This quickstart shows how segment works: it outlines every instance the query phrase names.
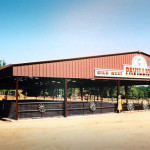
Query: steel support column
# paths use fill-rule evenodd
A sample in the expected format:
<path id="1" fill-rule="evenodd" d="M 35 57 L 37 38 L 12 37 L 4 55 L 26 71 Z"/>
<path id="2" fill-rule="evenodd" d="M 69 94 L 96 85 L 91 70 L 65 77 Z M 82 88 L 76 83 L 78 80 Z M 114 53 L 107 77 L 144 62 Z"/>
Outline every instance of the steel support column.
<path id="1" fill-rule="evenodd" d="M 81 101 L 83 101 L 83 87 L 80 87 L 81 97 Z M 84 114 L 84 101 L 83 103 L 83 116 Z"/>
<path id="2" fill-rule="evenodd" d="M 120 93 L 120 80 L 117 80 L 117 108 L 118 106 L 118 101 Z M 118 110 L 117 111 L 118 113 Z"/>
<path id="3" fill-rule="evenodd" d="M 118 80 L 117 83 L 117 104 L 118 102 L 118 97 L 120 94 L 120 80 Z"/>
<path id="4" fill-rule="evenodd" d="M 100 92 L 101 102 L 101 107 L 103 107 L 103 88 L 101 88 L 100 90 L 101 94 Z M 102 114 L 102 110 L 101 108 L 101 112 Z"/>
<path id="5" fill-rule="evenodd" d="M 67 105 L 67 79 L 65 79 L 65 83 L 64 94 L 64 117 L 67 117 L 68 116 Z"/>
<path id="6" fill-rule="evenodd" d="M 17 76 L 16 81 L 16 120 L 18 120 L 18 80 L 19 80 Z"/>

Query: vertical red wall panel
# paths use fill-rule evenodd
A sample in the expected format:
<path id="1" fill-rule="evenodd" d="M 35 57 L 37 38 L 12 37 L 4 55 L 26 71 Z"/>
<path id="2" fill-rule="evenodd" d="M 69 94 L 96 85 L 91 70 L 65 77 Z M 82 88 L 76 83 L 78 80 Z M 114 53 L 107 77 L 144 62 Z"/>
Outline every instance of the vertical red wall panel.
<path id="1" fill-rule="evenodd" d="M 14 76 L 18 76 L 18 74 L 17 67 L 13 67 L 13 74 Z"/>
<path id="2" fill-rule="evenodd" d="M 50 76 L 53 77 L 54 77 L 54 63 L 50 63 Z"/>
<path id="3" fill-rule="evenodd" d="M 57 64 L 55 66 L 55 70 L 53 71 L 57 70 L 56 71 L 55 77 L 59 77 L 60 75 L 59 68 L 60 70 L 59 66 L 59 62 L 54 63 Z"/>
<path id="4" fill-rule="evenodd" d="M 63 63 L 64 67 L 64 72 L 63 70 L 64 74 L 63 72 L 65 79 L 67 75 L 67 67 L 66 69 L 67 64 L 65 60 Z"/>
<path id="5" fill-rule="evenodd" d="M 46 77 L 47 75 L 47 71 L 46 66 L 47 68 L 46 63 L 44 63 L 42 67 L 43 67 L 43 77 Z"/>
<path id="6" fill-rule="evenodd" d="M 70 78 L 73 78 L 73 71 L 72 73 L 73 69 L 73 61 L 70 61 L 69 70 L 69 74 Z"/>
<path id="7" fill-rule="evenodd" d="M 88 65 L 89 73 L 89 78 L 92 78 L 92 74 L 91 76 L 92 72 L 92 59 L 89 59 L 89 67 Z"/>
<path id="8" fill-rule="evenodd" d="M 89 59 L 85 60 L 87 61 L 86 64 L 86 78 L 89 78 L 90 76 L 90 69 L 89 68 L 90 64 Z"/>
<path id="9" fill-rule="evenodd" d="M 83 61 L 79 60 L 79 65 L 78 63 L 79 67 L 78 69 L 79 73 L 79 78 L 82 78 L 82 74 L 83 70 L 82 66 L 82 62 Z"/>
<path id="10" fill-rule="evenodd" d="M 110 63 L 110 65 L 108 65 L 108 69 L 112 68 L 113 70 L 113 63 Z M 109 62 L 113 61 L 112 60 L 112 57 L 109 57 Z"/>
<path id="11" fill-rule="evenodd" d="M 100 59 L 100 63 L 102 70 L 104 68 L 103 61 L 103 57 L 101 57 Z"/>
<path id="12" fill-rule="evenodd" d="M 58 67 L 59 65 L 59 77 L 63 77 L 63 74 L 62 63 L 59 62 Z"/>
<path id="13" fill-rule="evenodd" d="M 36 77 L 37 75 L 37 70 L 36 65 L 33 65 L 33 76 Z"/>
<path id="14" fill-rule="evenodd" d="M 94 64 L 95 68 L 98 68 L 98 58 L 95 58 L 94 60 Z"/>
<path id="15" fill-rule="evenodd" d="M 33 69 L 32 71 L 33 65 L 29 65 L 29 76 L 33 76 Z"/>
<path id="16" fill-rule="evenodd" d="M 109 63 L 109 57 L 105 57 L 106 59 L 106 69 L 108 69 Z"/>
<path id="17" fill-rule="evenodd" d="M 75 61 L 76 65 L 75 74 L 75 78 L 78 78 L 79 76 L 79 72 L 78 68 L 79 68 L 78 60 Z"/>
<path id="18" fill-rule="evenodd" d="M 54 68 L 53 66 L 54 77 L 58 76 L 57 75 L 57 68 L 56 63 L 53 63 Z"/>
<path id="19" fill-rule="evenodd" d="M 107 57 L 103 57 L 103 62 L 104 68 L 107 68 Z"/>
<path id="20" fill-rule="evenodd" d="M 87 78 L 87 59 L 84 59 L 84 78 Z"/>
<path id="21" fill-rule="evenodd" d="M 39 65 L 40 69 L 40 77 L 44 77 L 44 69 L 43 64 L 41 64 Z"/>
<path id="22" fill-rule="evenodd" d="M 29 67 L 28 66 L 24 66 L 24 72 L 25 70 L 24 74 L 25 76 L 29 76 Z"/>
<path id="23" fill-rule="evenodd" d="M 98 68 L 102 69 L 102 58 L 100 57 L 98 57 Z"/>
<path id="24" fill-rule="evenodd" d="M 19 66 L 22 68 L 21 70 L 22 74 L 21 72 L 22 76 L 25 76 L 25 66 Z"/>
<path id="25" fill-rule="evenodd" d="M 150 68 L 150 58 L 147 56 L 143 55 L 146 61 L 147 61 L 147 64 Z"/>
<path id="26" fill-rule="evenodd" d="M 81 73 L 82 71 L 81 75 L 82 73 L 82 78 L 84 78 L 85 74 L 84 76 L 85 72 L 85 68 L 84 63 L 84 59 L 82 59 L 81 61 L 82 69 Z"/>
<path id="27" fill-rule="evenodd" d="M 94 58 L 90 59 L 90 67 L 89 65 L 90 74 L 89 78 L 94 78 L 94 73 L 93 75 L 94 71 L 94 67 L 95 69 L 94 64 L 94 59 L 92 59 Z"/>
<path id="28" fill-rule="evenodd" d="M 73 78 L 75 78 L 75 69 L 76 65 L 74 60 L 73 63 L 73 68 L 72 66 L 73 74 Z"/>
<path id="29" fill-rule="evenodd" d="M 69 78 L 70 76 L 69 77 L 69 72 L 70 70 L 69 71 L 70 67 L 69 64 L 70 66 L 70 62 L 68 61 L 66 61 L 66 77 Z"/>
<path id="30" fill-rule="evenodd" d="M 22 70 L 20 66 L 18 67 L 17 68 L 17 72 L 18 76 L 22 76 L 22 74 L 21 70 Z"/>
<path id="31" fill-rule="evenodd" d="M 46 63 L 46 77 L 49 77 L 50 75 L 50 63 Z"/>
<path id="32" fill-rule="evenodd" d="M 93 79 L 95 75 L 95 71 L 94 71 L 96 66 L 95 65 L 94 60 L 95 62 L 95 58 L 93 58 L 92 61 L 92 69 L 93 67 L 92 72 L 92 77 Z"/>
<path id="33" fill-rule="evenodd" d="M 40 65 L 38 63 L 36 66 L 37 74 L 37 76 L 40 76 Z"/>

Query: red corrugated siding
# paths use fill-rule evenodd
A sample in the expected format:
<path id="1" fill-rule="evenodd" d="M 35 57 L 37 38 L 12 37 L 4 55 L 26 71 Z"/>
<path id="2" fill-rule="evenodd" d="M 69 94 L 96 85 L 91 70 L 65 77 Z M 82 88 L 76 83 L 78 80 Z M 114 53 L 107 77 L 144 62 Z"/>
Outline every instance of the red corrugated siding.
<path id="1" fill-rule="evenodd" d="M 33 65 L 29 65 L 29 76 L 33 76 L 33 69 L 32 71 Z"/>
<path id="2" fill-rule="evenodd" d="M 87 63 L 85 62 L 88 60 L 84 59 L 83 60 L 83 68 L 84 68 L 82 72 L 83 72 L 83 78 L 86 78 L 87 72 L 87 68 L 86 67 Z"/>
<path id="3" fill-rule="evenodd" d="M 50 75 L 48 76 L 53 77 L 54 75 L 54 71 L 53 73 L 54 67 L 54 63 L 50 63 Z"/>
<path id="4" fill-rule="evenodd" d="M 16 76 L 26 76 L 45 77 L 72 78 L 94 78 L 94 70 L 95 68 L 106 69 L 116 69 L 121 70 L 123 69 L 123 65 L 126 64 L 131 65 L 133 57 L 140 54 L 134 53 L 130 54 L 126 54 L 122 55 L 110 56 L 101 57 L 84 59 L 74 60 L 55 62 L 46 63 L 20 66 L 14 66 L 13 69 L 13 75 Z M 150 65 L 150 60 L 149 56 L 148 56 L 141 54 L 146 60 L 149 67 Z"/>
<path id="5" fill-rule="evenodd" d="M 13 67 L 13 74 L 14 76 L 18 76 L 17 70 L 18 68 L 17 67 Z"/>
<path id="6" fill-rule="evenodd" d="M 25 76 L 29 76 L 29 68 L 28 70 L 29 66 L 22 66 L 25 68 L 23 68 L 25 72 L 24 73 Z M 18 68 L 19 70 L 19 67 Z"/>
<path id="7" fill-rule="evenodd" d="M 150 68 L 150 58 L 149 57 L 144 55 L 145 60 L 146 58 L 147 64 Z"/>
<path id="8" fill-rule="evenodd" d="M 74 77 L 79 78 L 79 72 L 80 72 L 79 68 L 79 64 L 78 61 L 80 60 L 76 60 L 76 70 L 75 68 L 76 73 L 75 71 L 76 76 Z"/>
<path id="9" fill-rule="evenodd" d="M 43 69 L 44 67 L 43 73 L 44 77 L 47 77 L 47 64 L 44 64 L 44 65 Z"/>
<path id="10" fill-rule="evenodd" d="M 66 74 L 67 79 L 68 78 L 70 74 L 69 75 L 70 69 L 69 71 L 70 66 L 69 68 L 70 64 L 70 62 L 68 60 L 66 63 L 66 71 L 67 69 Z"/>
<path id="11" fill-rule="evenodd" d="M 37 76 L 40 76 L 40 65 L 38 64 L 36 65 L 37 71 Z"/>
<path id="12" fill-rule="evenodd" d="M 18 69 L 17 67 L 18 72 L 17 70 L 17 73 L 20 77 L 22 74 L 22 68 Z"/>

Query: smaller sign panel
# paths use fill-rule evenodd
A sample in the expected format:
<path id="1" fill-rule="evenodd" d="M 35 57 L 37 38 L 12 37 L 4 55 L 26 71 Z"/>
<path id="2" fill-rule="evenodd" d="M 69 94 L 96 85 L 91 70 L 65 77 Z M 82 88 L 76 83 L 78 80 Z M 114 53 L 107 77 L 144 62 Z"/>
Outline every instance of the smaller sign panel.
<path id="1" fill-rule="evenodd" d="M 101 77 L 99 76 L 104 77 L 122 77 L 124 72 L 121 70 L 115 70 L 101 69 L 95 69 L 95 76 Z"/>

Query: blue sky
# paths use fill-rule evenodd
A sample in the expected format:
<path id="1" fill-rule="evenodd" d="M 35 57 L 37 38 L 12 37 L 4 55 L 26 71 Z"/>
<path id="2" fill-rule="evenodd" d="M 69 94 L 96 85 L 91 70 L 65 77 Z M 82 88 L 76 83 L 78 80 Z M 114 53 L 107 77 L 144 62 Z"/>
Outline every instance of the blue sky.
<path id="1" fill-rule="evenodd" d="M 26 62 L 47 60 L 95 55 L 139 50 L 150 54 L 150 0 L 0 0 L 0 59 L 4 59 L 8 63 L 17 63 Z"/>

